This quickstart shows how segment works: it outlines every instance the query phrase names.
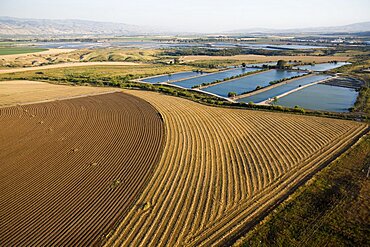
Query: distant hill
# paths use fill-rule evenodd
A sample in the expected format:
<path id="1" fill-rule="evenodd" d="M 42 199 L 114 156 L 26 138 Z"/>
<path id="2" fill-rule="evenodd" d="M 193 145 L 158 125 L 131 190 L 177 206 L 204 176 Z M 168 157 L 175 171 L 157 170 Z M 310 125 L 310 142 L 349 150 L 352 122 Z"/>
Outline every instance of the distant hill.
<path id="1" fill-rule="evenodd" d="M 80 20 L 61 20 L 39 19 L 28 19 L 8 17 L 0 17 L 0 36 L 6 36 L 29 35 L 31 36 L 40 35 L 71 36 L 78 35 L 135 35 L 152 33 L 153 30 L 143 27 L 134 25 L 130 25 L 122 23 L 101 22 Z"/>
<path id="2" fill-rule="evenodd" d="M 0 17 L 0 37 L 31 36 L 79 36 L 84 35 L 99 36 L 107 36 L 111 35 L 120 36 L 164 34 L 186 34 L 173 31 L 165 30 L 121 23 L 105 22 L 69 19 L 65 20 L 39 19 L 29 19 L 9 17 Z M 234 34 L 259 33 L 268 34 L 279 33 L 283 34 L 292 33 L 351 33 L 366 32 L 370 31 L 370 22 L 363 22 L 344 26 L 295 29 L 276 29 L 258 28 L 244 29 L 222 32 L 225 34 Z"/>
<path id="3" fill-rule="evenodd" d="M 349 33 L 366 32 L 370 31 L 370 22 L 361 22 L 343 26 L 322 27 L 308 28 L 285 29 L 274 29 L 258 28 L 242 29 L 230 31 L 225 32 L 228 33 L 237 34 L 246 33 Z"/>

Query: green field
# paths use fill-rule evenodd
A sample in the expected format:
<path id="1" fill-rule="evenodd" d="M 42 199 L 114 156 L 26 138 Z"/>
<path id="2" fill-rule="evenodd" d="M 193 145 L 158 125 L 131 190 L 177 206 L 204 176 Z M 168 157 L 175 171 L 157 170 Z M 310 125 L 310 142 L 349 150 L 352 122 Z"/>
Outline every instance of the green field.
<path id="1" fill-rule="evenodd" d="M 48 49 L 37 48 L 25 47 L 0 47 L 0 55 L 7 55 L 20 54 L 31 53 L 45 51 Z"/>
<path id="2" fill-rule="evenodd" d="M 316 175 L 311 182 L 302 187 L 289 198 L 286 202 L 281 205 L 260 224 L 243 239 L 238 241 L 234 246 L 259 246 L 257 247 L 268 246 L 367 246 L 370 242 L 369 214 L 370 204 L 369 198 L 370 188 L 370 182 L 369 178 L 370 168 L 370 136 L 368 135 L 361 140 L 359 144 L 350 149 L 328 167 Z"/>

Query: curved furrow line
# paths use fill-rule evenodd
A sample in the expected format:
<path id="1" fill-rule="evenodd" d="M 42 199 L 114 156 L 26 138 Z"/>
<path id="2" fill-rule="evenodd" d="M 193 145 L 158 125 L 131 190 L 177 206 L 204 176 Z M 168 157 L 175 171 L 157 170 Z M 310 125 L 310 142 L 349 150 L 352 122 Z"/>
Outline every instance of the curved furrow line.
<path id="1" fill-rule="evenodd" d="M 200 137 L 198 153 L 200 154 L 194 156 L 198 159 L 195 161 L 200 171 L 199 176 L 195 175 L 195 180 L 188 184 L 193 185 L 189 189 L 194 191 L 195 193 L 198 192 L 191 201 L 186 194 L 181 196 L 186 199 L 186 204 L 190 204 L 188 207 L 191 207 L 188 211 L 192 217 L 184 217 L 184 215 L 180 215 L 175 227 L 173 230 L 169 231 L 162 235 L 162 240 L 167 233 L 169 240 L 164 244 L 169 245 L 178 245 L 184 235 L 178 235 L 177 232 L 187 231 L 186 229 L 194 226 L 194 221 L 199 220 L 204 216 L 202 211 L 205 209 L 199 208 L 205 204 L 210 186 L 211 180 L 210 174 L 211 168 L 207 166 L 204 161 L 211 157 L 210 142 L 210 137 L 213 133 L 209 131 L 209 126 L 206 122 L 201 124 L 195 133 L 195 139 L 197 135 Z M 187 205 L 183 205 L 185 206 L 176 210 L 186 210 Z M 184 222 L 183 224 L 179 224 L 179 222 Z M 175 214 L 173 218 L 177 218 Z M 193 117 L 192 121 L 196 120 Z"/>
<path id="2" fill-rule="evenodd" d="M 358 123 L 329 119 L 254 111 L 226 109 L 204 106 L 179 98 L 139 91 L 128 92 L 149 102 L 161 112 L 167 128 L 166 146 L 159 165 L 139 200 L 140 203 L 151 202 L 149 210 L 131 209 L 106 245 L 137 246 L 181 246 L 189 244 L 218 245 L 236 229 L 257 215 L 259 206 L 267 206 L 280 197 L 284 187 L 291 186 L 308 172 L 317 168 L 325 159 L 341 149 L 343 145 L 354 138 L 364 126 Z"/>
<path id="3" fill-rule="evenodd" d="M 197 192 L 201 190 L 199 187 L 200 173 L 200 169 L 196 169 L 192 170 L 188 170 L 191 175 L 190 182 L 187 180 L 180 181 L 179 185 L 185 188 L 180 194 L 176 194 L 170 199 L 174 202 L 172 207 L 166 208 L 165 213 L 163 216 L 164 220 L 159 221 L 159 227 L 155 229 L 156 231 L 154 234 L 155 238 L 152 239 L 152 241 L 159 242 L 160 237 L 163 237 L 163 228 L 168 224 L 174 224 L 172 221 L 176 219 L 176 224 L 178 224 L 178 220 L 176 216 L 180 213 L 182 202 L 186 198 L 192 200 L 191 207 L 188 212 L 193 212 L 198 202 L 198 199 L 194 199 L 198 197 Z M 188 153 L 195 154 L 187 158 L 190 160 L 185 160 L 185 163 L 195 163 L 198 167 L 202 167 L 202 163 L 198 158 L 203 156 L 199 154 L 204 147 L 200 144 L 200 148 L 195 148 L 198 146 L 193 144 L 195 143 L 190 141 L 191 146 L 189 148 Z M 198 127 L 194 132 L 190 130 L 190 140 L 196 140 L 196 137 L 203 139 L 203 133 Z M 173 216 L 167 224 L 166 220 L 168 214 L 172 214 Z M 191 122 L 192 115 L 189 113 L 189 122 Z M 146 243 L 144 241 L 143 244 L 151 244 L 151 242 Z M 192 219 L 194 214 L 190 213 Z M 187 146 L 184 146 L 185 151 Z M 175 236 L 175 233 L 171 234 Z"/>
<path id="4" fill-rule="evenodd" d="M 167 195 L 172 195 L 170 192 L 174 190 L 174 185 L 178 183 L 181 176 L 180 174 L 184 172 L 180 172 L 177 169 L 176 171 L 165 174 L 172 177 L 168 178 L 167 180 L 165 176 L 161 179 L 155 181 L 161 181 L 161 185 L 158 185 L 158 190 L 154 190 L 154 195 L 151 196 L 151 200 L 154 205 L 155 208 L 159 207 L 163 206 L 162 207 L 166 208 L 165 198 L 163 198 L 163 194 Z M 182 154 L 178 157 L 177 158 L 175 154 L 168 158 L 170 158 L 169 164 L 173 164 L 173 166 L 168 166 L 169 168 L 178 169 L 184 169 L 185 167 L 186 166 L 178 167 L 179 166 L 175 164 L 178 164 L 179 162 L 178 158 L 185 154 L 181 153 Z M 138 240 L 144 238 L 143 233 L 136 233 L 137 234 L 136 236 Z M 161 213 L 159 211 L 159 213 L 155 215 L 151 215 L 151 216 L 150 220 L 154 220 L 154 217 L 157 216 L 159 217 Z M 129 242 L 134 246 L 138 244 L 133 241 Z M 180 138 L 183 143 L 183 141 L 187 142 L 186 138 Z M 167 185 L 166 181 L 171 181 L 171 185 Z M 146 229 L 144 232 L 146 233 L 150 231 L 150 229 Z M 171 130 L 169 130 L 169 135 L 167 136 L 170 136 Z M 171 141 L 171 139 L 167 139 L 167 142 Z M 167 149 L 163 152 L 166 153 Z M 185 131 L 185 129 L 182 130 Z M 189 172 L 186 173 L 189 174 Z"/>
<path id="5" fill-rule="evenodd" d="M 335 146 L 333 147 L 328 147 L 326 151 L 326 153 L 320 155 L 320 156 L 312 158 L 313 159 L 308 160 L 304 166 L 301 170 L 305 170 L 303 168 L 308 166 L 311 169 L 315 169 L 309 165 L 318 160 L 319 160 L 323 157 L 325 157 L 325 159 L 328 159 L 328 156 L 324 154 L 330 153 L 334 148 L 335 150 Z M 346 141 L 339 138 L 339 142 L 335 145 L 338 146 L 343 145 Z M 288 184 L 287 180 L 285 179 L 283 183 Z M 228 217 L 231 217 L 229 216 L 233 214 L 231 213 L 230 213 Z M 358 130 L 355 134 L 355 135 L 358 134 Z M 288 174 L 286 174 L 285 177 L 288 177 Z M 267 195 L 268 195 L 268 193 L 264 193 Z M 295 170 L 291 171 L 294 172 L 294 171 Z M 302 171 L 300 172 L 303 173 Z M 262 196 L 264 196 L 263 194 Z"/>
<path id="6" fill-rule="evenodd" d="M 239 212 L 235 212 L 235 215 L 230 214 L 227 219 L 226 219 L 224 224 L 222 224 L 222 222 L 219 224 L 220 228 L 226 228 L 228 224 L 229 225 L 233 225 L 232 224 L 236 225 L 240 227 L 243 224 L 236 222 L 240 219 L 245 218 L 245 214 L 250 214 L 250 212 L 243 214 Z M 215 244 L 210 237 L 204 238 L 206 237 L 201 237 L 205 240 L 199 242 L 199 240 L 192 243 L 189 243 L 189 246 L 208 246 L 211 244 Z M 334 149 L 337 149 L 337 147 L 342 146 L 346 144 L 346 140 L 341 140 L 333 147 L 328 148 L 326 152 L 317 157 L 310 162 L 314 162 L 319 159 L 323 156 L 327 159 L 329 158 L 323 154 L 326 154 L 330 152 Z M 224 237 L 225 233 L 228 232 L 228 234 L 232 233 L 224 230 L 217 232 L 212 229 L 208 229 L 209 232 L 212 232 L 212 235 L 219 234 L 219 236 L 215 237 L 216 241 L 221 241 Z M 282 185 L 286 184 L 290 187 L 295 182 L 293 181 L 285 181 Z M 294 177 L 291 179 L 295 180 L 299 180 L 299 178 L 294 178 Z M 257 210 L 259 207 L 256 205 L 254 210 Z M 304 177 L 306 173 L 302 172 L 301 173 Z M 270 192 L 270 194 L 266 194 L 273 198 L 273 197 Z M 310 166 L 309 169 L 314 169 L 314 167 Z M 358 134 L 357 130 L 355 134 L 355 135 Z M 229 222 L 226 220 L 230 220 Z M 304 169 L 301 170 L 304 171 Z M 250 210 L 249 207 L 248 210 Z"/>
<path id="7" fill-rule="evenodd" d="M 78 113 L 71 119 L 74 126 L 84 125 L 80 128 L 73 128 L 69 130 L 69 136 L 67 131 L 67 135 L 72 139 L 68 140 L 75 146 L 81 145 L 82 149 L 78 151 L 73 159 L 68 159 L 66 163 L 73 161 L 85 165 L 86 156 L 94 155 L 94 153 L 89 150 L 87 143 L 92 144 L 100 144 L 92 137 L 99 138 L 106 136 L 104 135 L 98 135 L 104 132 L 107 128 L 111 128 L 111 123 L 119 123 L 118 119 L 116 115 L 120 115 L 127 121 L 138 117 L 137 121 L 132 121 L 132 123 L 121 131 L 117 131 L 107 132 L 109 136 L 116 135 L 123 137 L 125 137 L 127 132 L 139 138 L 134 148 L 126 145 L 127 140 L 131 142 L 136 139 L 129 137 L 129 138 L 123 138 L 121 143 L 125 143 L 126 149 L 130 151 L 130 158 L 129 162 L 133 162 L 135 157 L 139 163 L 137 167 L 133 166 L 129 166 L 127 171 L 131 172 L 137 176 L 128 175 L 125 177 L 135 182 L 130 186 L 121 186 L 121 188 L 125 190 L 129 189 L 126 193 L 131 196 L 131 200 L 130 200 L 115 193 L 112 198 L 105 190 L 92 190 L 93 186 L 97 188 L 105 184 L 109 189 L 109 184 L 111 181 L 106 179 L 110 172 L 115 170 L 119 171 L 118 166 L 122 165 L 118 160 L 128 155 L 122 155 L 125 151 L 119 141 L 114 143 L 115 147 L 109 145 L 109 140 L 113 140 L 109 137 L 107 141 L 101 141 L 101 144 L 113 149 L 105 151 L 110 158 L 112 151 L 118 157 L 115 159 L 108 160 L 113 167 L 105 172 L 96 180 L 96 174 L 90 173 L 92 175 L 87 174 L 73 166 L 69 167 L 73 169 L 66 169 L 71 175 L 91 180 L 94 179 L 95 181 L 89 182 L 78 179 L 72 184 L 73 180 L 68 181 L 68 185 L 76 185 L 78 189 L 76 193 L 74 190 L 73 192 L 64 197 L 68 199 L 59 202 L 69 202 L 71 198 L 74 198 L 76 202 L 81 201 L 86 204 L 73 204 L 70 209 L 83 206 L 79 212 L 77 221 L 66 214 L 61 214 L 60 217 L 65 224 L 54 224 L 49 223 L 45 225 L 41 223 L 45 217 L 35 221 L 31 214 L 31 216 L 23 217 L 23 221 L 28 220 L 26 223 L 30 223 L 35 222 L 33 227 L 27 228 L 33 230 L 22 232 L 23 236 L 15 236 L 18 234 L 11 233 L 13 234 L 5 233 L 0 229 L 0 236 L 6 234 L 7 242 L 19 240 L 23 243 L 50 243 L 51 238 L 53 243 L 74 243 L 80 243 L 77 245 L 81 245 L 81 243 L 90 244 L 96 241 L 100 238 L 100 233 L 105 231 L 101 228 L 109 229 L 114 221 L 119 219 L 121 216 L 122 209 L 132 204 L 135 194 L 129 191 L 141 189 L 143 184 L 139 181 L 145 181 L 145 179 L 136 179 L 148 173 L 142 165 L 149 167 L 158 159 L 154 158 L 162 154 L 157 150 L 160 149 L 161 136 L 151 139 L 156 141 L 146 142 L 140 140 L 148 139 L 148 135 L 159 134 L 163 135 L 163 124 L 157 124 L 162 121 L 154 110 L 154 108 L 144 101 L 140 100 L 130 102 L 130 99 L 134 98 L 134 97 L 122 94 L 111 94 L 113 95 L 95 96 L 90 100 L 94 101 L 98 96 L 100 100 L 96 100 L 95 104 L 91 104 L 91 109 L 92 115 L 101 115 L 97 118 L 98 124 L 93 126 L 89 126 L 90 121 L 81 121 L 81 115 Z M 48 104 L 41 105 L 41 110 L 45 112 L 46 120 L 49 120 L 50 126 L 55 126 L 56 124 L 55 116 L 60 117 L 64 113 L 51 109 Z M 36 224 L 46 227 L 50 224 L 50 226 L 57 226 L 63 229 L 59 229 L 66 234 L 57 236 L 50 234 L 53 227 L 43 229 L 41 232 L 46 233 L 43 237 L 36 234 L 30 234 L 38 228 Z M 55 152 L 59 155 L 52 156 L 47 163 L 42 163 L 37 165 L 41 165 L 49 164 L 46 169 L 51 169 L 55 173 L 59 173 L 64 170 L 59 168 L 61 166 L 50 166 L 50 162 L 61 160 L 57 157 L 67 155 L 62 152 Z M 121 110 L 113 111 L 103 104 L 107 104 L 115 108 L 118 106 L 122 107 L 126 103 L 135 104 L 130 107 L 130 111 L 134 111 L 136 113 L 128 115 Z M 44 194 L 51 197 L 47 199 L 55 200 L 56 196 L 54 193 L 58 187 L 54 187 L 55 184 L 50 186 L 43 190 Z M 74 103 L 83 101 L 84 105 L 90 99 L 87 98 L 64 101 L 62 103 L 70 104 L 76 108 Z M 49 203 L 44 212 L 49 213 L 53 212 L 50 208 L 58 209 L 62 207 L 57 204 L 51 204 Z M 8 225 L 7 229 L 15 229 L 18 227 L 9 227 L 12 223 L 9 221 L 4 223 Z M 32 156 L 33 160 L 44 157 L 39 154 Z M 139 150 L 146 150 L 146 159 Z M 56 102 L 57 107 L 65 107 L 60 102 Z M 72 236 L 66 229 L 74 229 Z M 103 120 L 102 117 L 110 117 L 110 121 Z M 50 138 L 50 136 L 45 136 L 40 139 L 41 140 Z M 35 191 L 36 193 L 35 187 L 29 189 L 29 192 Z M 141 127 L 137 128 L 137 126 L 142 124 L 147 127 L 143 128 Z M 56 179 L 54 183 L 62 182 L 63 180 Z M 108 203 L 110 200 L 120 202 L 118 203 Z M 110 168 L 102 164 L 101 167 L 104 169 Z M 134 106 L 138 103 L 142 104 L 139 108 Z M 59 194 L 59 198 L 63 199 L 64 194 Z M 149 114 L 148 118 L 141 116 L 144 114 Z M 141 109 L 149 108 L 152 110 L 144 111 Z M 24 199 L 23 201 L 29 201 L 27 195 Z M 69 111 L 76 112 L 76 109 L 68 109 Z M 66 176 L 59 176 L 55 178 L 66 178 Z M 83 226 L 81 231 L 81 227 L 75 227 L 79 224 Z M 48 146 L 44 145 L 44 149 L 48 150 Z M 86 116 L 87 118 L 94 119 L 92 116 Z M 86 191 L 86 194 L 81 194 L 81 191 Z M 17 226 L 26 224 L 22 221 L 22 224 L 17 224 Z M 0 169 L 4 169 L 5 166 L 0 166 Z M 11 203 L 11 200 L 6 200 L 7 203 Z M 32 209 L 27 212 L 36 212 Z M 1 215 L 2 217 L 4 212 L 0 210 Z M 39 210 L 44 204 L 38 206 Z M 86 126 L 86 131 L 81 131 Z M 61 136 L 66 136 L 64 132 Z M 90 223 L 95 221 L 95 225 Z M 116 102 L 121 102 L 120 104 L 116 104 Z M 158 123 L 153 122 L 153 120 L 157 121 Z M 21 182 L 25 180 L 17 180 Z M 37 205 L 37 201 L 33 204 Z M 58 212 L 54 210 L 54 214 Z M 48 214 L 40 214 L 44 216 Z M 99 218 L 99 222 L 95 220 Z M 8 164 L 8 161 L 3 162 Z M 99 209 L 102 205 L 104 207 Z M 95 197 L 94 201 L 91 200 Z M 79 121 L 73 121 L 75 119 Z M 155 131 L 152 129 L 158 129 Z M 24 188 L 27 192 L 27 188 Z"/>

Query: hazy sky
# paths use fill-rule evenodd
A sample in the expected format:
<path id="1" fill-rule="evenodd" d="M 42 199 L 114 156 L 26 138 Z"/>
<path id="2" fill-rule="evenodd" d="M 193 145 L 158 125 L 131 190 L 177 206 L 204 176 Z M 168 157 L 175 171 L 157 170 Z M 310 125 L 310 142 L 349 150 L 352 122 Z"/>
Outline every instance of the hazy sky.
<path id="1" fill-rule="evenodd" d="M 121 22 L 131 24 L 168 28 L 174 31 L 198 31 L 213 32 L 246 28 L 262 27 L 271 28 L 288 28 L 342 25 L 365 21 L 370 21 L 370 0 L 0 0 L 0 16 L 8 16 L 29 18 L 60 19 L 81 19 L 103 21 Z"/>

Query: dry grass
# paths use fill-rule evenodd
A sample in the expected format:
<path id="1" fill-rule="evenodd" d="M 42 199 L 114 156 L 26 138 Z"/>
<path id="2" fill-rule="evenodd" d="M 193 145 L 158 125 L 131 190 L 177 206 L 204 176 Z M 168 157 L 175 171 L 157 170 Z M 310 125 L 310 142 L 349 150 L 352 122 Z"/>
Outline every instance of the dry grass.
<path id="1" fill-rule="evenodd" d="M 19 68 L 12 68 L 0 69 L 0 74 L 9 73 L 13 73 L 31 71 L 36 71 L 49 69 L 68 68 L 78 67 L 97 66 L 135 66 L 140 65 L 139 63 L 127 62 L 87 62 L 81 63 L 75 62 L 77 63 L 67 63 L 55 64 L 40 66 L 35 67 Z"/>
<path id="2" fill-rule="evenodd" d="M 0 74 L 0 80 L 18 80 L 22 79 L 33 80 L 45 80 L 62 81 L 79 80 L 88 83 L 97 79 L 112 80 L 122 80 L 122 78 L 126 77 L 130 79 L 134 79 L 151 76 L 186 71 L 190 71 L 194 69 L 194 67 L 182 65 L 173 65 L 169 66 L 158 64 L 127 65 L 105 65 L 108 64 L 120 64 L 120 62 L 94 62 L 90 67 L 85 65 L 91 63 L 83 63 L 75 64 L 78 66 L 68 67 L 64 67 L 49 69 L 42 69 L 49 67 L 47 66 L 34 68 L 14 69 L 20 71 L 16 73 L 7 73 L 7 70 Z M 121 64 L 127 64 L 125 61 Z"/>
<path id="3" fill-rule="evenodd" d="M 85 86 L 75 86 L 55 85 L 47 83 L 42 82 L 30 81 L 0 81 L 0 107 L 41 101 L 50 100 L 60 99 L 79 96 L 85 95 L 96 94 L 107 92 L 112 92 L 118 89 L 110 88 L 95 87 Z"/>
<path id="4" fill-rule="evenodd" d="M 104 49 L 81 49 L 77 50 L 67 49 L 51 49 L 48 51 L 31 54 L 0 56 L 0 68 L 25 67 L 33 67 L 42 65 L 46 65 L 62 63 L 93 62 L 146 62 L 158 59 L 159 50 L 129 49 L 109 48 Z"/>
<path id="5" fill-rule="evenodd" d="M 117 246 L 204 246 L 223 245 L 228 238 L 238 232 L 259 215 L 261 211 L 272 205 L 308 174 L 315 171 L 318 167 L 342 149 L 366 128 L 365 124 L 347 121 L 313 117 L 232 109 L 215 108 L 197 104 L 187 100 L 150 92 L 132 91 L 129 93 L 145 99 L 159 110 L 165 122 L 167 131 L 166 136 L 167 140 L 161 161 L 148 185 L 138 200 L 139 206 L 149 202 L 151 207 L 146 211 L 133 208 L 124 219 L 116 232 L 107 244 Z"/>

